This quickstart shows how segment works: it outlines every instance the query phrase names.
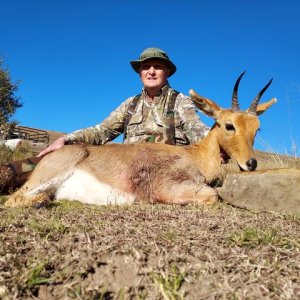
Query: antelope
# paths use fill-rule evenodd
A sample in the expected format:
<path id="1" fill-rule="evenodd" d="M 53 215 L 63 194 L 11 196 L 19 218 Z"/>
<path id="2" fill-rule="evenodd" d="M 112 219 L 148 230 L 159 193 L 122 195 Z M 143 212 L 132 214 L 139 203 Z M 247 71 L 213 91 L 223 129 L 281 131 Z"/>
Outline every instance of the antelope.
<path id="1" fill-rule="evenodd" d="M 221 165 L 220 154 L 233 158 L 243 171 L 254 171 L 257 166 L 253 147 L 255 136 L 260 124 L 257 116 L 261 114 L 276 102 L 276 97 L 263 104 L 258 105 L 259 100 L 271 83 L 272 78 L 268 83 L 256 96 L 247 110 L 241 112 L 238 100 L 238 86 L 245 72 L 240 75 L 235 84 L 232 97 L 232 104 L 230 109 L 223 109 L 210 99 L 200 96 L 193 90 L 189 90 L 190 96 L 197 107 L 205 114 L 216 120 L 207 136 L 198 144 L 181 147 L 171 145 L 150 143 L 130 144 L 109 144 L 97 146 L 77 144 L 67 145 L 45 156 L 39 163 L 26 183 L 18 190 L 11 195 L 4 205 L 8 207 L 21 206 L 38 206 L 47 204 L 51 200 L 58 199 L 75 200 L 88 204 L 104 205 L 113 204 L 130 204 L 134 202 L 177 204 L 197 203 L 202 205 L 215 203 L 218 199 L 218 193 L 208 184 L 218 177 Z"/>

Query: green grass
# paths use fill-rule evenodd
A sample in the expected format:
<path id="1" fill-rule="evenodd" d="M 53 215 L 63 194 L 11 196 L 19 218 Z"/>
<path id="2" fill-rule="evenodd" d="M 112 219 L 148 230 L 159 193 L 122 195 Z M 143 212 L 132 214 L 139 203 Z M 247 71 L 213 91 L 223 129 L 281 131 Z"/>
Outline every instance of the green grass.
<path id="1" fill-rule="evenodd" d="M 185 280 L 185 273 L 181 271 L 174 265 L 172 265 L 169 270 L 157 272 L 152 274 L 153 281 L 156 288 L 158 288 L 158 289 L 162 296 L 165 300 L 175 300 L 184 299 L 184 292 L 180 290 Z"/>
<path id="2" fill-rule="evenodd" d="M 47 262 L 42 262 L 29 266 L 28 271 L 25 275 L 24 277 L 26 286 L 30 288 L 36 285 L 39 285 L 47 283 L 51 283 L 53 280 L 46 275 L 46 272 Z"/>
<path id="3" fill-rule="evenodd" d="M 29 229 L 34 231 L 38 234 L 43 238 L 49 238 L 49 236 L 52 236 L 64 234 L 68 232 L 69 228 L 69 226 L 65 225 L 61 220 L 55 217 L 51 217 L 50 219 L 42 220 L 36 219 L 32 219 L 28 221 L 26 225 Z"/>
<path id="4" fill-rule="evenodd" d="M 242 230 L 238 232 L 232 233 L 231 233 L 227 239 L 228 243 L 228 245 L 233 246 L 243 247 L 254 248 L 260 245 L 264 245 L 271 244 L 276 239 L 277 235 L 277 231 L 274 229 L 260 230 L 256 228 L 252 228 L 250 227 Z"/>
<path id="5" fill-rule="evenodd" d="M 277 229 L 273 228 L 262 229 L 251 227 L 246 228 L 232 233 L 226 238 L 226 244 L 229 246 L 234 246 L 250 248 L 255 248 L 260 246 L 271 245 L 282 248 L 287 249 L 293 249 L 299 247 L 299 241 L 295 240 L 291 238 L 282 236 L 279 234 Z"/>

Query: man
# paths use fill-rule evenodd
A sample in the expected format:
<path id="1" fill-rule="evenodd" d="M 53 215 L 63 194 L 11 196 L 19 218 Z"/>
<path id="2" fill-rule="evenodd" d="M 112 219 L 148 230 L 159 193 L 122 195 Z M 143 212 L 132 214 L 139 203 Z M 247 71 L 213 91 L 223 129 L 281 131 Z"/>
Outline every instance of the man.
<path id="1" fill-rule="evenodd" d="M 77 142 L 88 143 L 96 145 L 102 145 L 114 139 L 119 135 L 124 134 L 124 143 L 153 142 L 171 144 L 181 146 L 195 143 L 201 140 L 208 132 L 209 128 L 201 122 L 196 112 L 195 106 L 190 98 L 174 90 L 169 86 L 168 78 L 176 72 L 176 67 L 169 58 L 165 51 L 157 48 L 148 48 L 143 51 L 138 59 L 130 62 L 132 67 L 140 76 L 143 86 L 141 94 L 127 99 L 116 109 L 101 123 L 93 127 L 79 130 L 63 136 L 59 138 L 52 144 L 33 159 L 4 164 L 0 168 L 0 188 L 2 179 L 2 187 L 6 188 L 19 186 L 25 182 L 34 167 L 43 156 L 62 147 L 66 144 Z"/>
<path id="2" fill-rule="evenodd" d="M 37 156 L 41 157 L 52 151 L 56 150 L 62 147 L 66 144 L 74 142 L 80 142 L 101 145 L 113 140 L 124 132 L 124 143 L 151 142 L 165 143 L 177 145 L 185 145 L 192 144 L 202 139 L 210 129 L 202 123 L 196 113 L 196 109 L 190 98 L 173 90 L 169 85 L 168 78 L 176 72 L 176 67 L 169 58 L 165 51 L 157 48 L 148 48 L 143 51 L 138 59 L 130 62 L 132 67 L 140 76 L 143 86 L 141 95 L 128 98 L 101 123 L 93 127 L 79 130 L 61 137 Z"/>

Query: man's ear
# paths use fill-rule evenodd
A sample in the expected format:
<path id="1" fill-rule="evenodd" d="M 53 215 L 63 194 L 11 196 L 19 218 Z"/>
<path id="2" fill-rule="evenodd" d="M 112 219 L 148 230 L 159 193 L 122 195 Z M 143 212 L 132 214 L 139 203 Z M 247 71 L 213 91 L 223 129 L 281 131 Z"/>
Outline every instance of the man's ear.
<path id="1" fill-rule="evenodd" d="M 195 104 L 202 112 L 211 117 L 215 119 L 218 119 L 219 115 L 220 115 L 221 109 L 215 102 L 209 99 L 199 95 L 193 90 L 191 89 L 189 92 L 190 96 Z"/>
<path id="2" fill-rule="evenodd" d="M 171 73 L 171 71 L 168 67 L 166 70 L 167 74 L 167 78 L 169 78 Z"/>

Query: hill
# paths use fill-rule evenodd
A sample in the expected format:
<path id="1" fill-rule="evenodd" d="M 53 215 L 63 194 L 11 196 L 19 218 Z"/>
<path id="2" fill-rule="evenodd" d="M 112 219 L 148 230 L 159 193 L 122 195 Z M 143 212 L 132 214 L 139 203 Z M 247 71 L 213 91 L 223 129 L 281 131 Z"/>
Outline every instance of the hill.
<path id="1" fill-rule="evenodd" d="M 49 145 L 51 144 L 58 138 L 64 134 L 66 133 L 50 130 L 46 130 L 49 136 Z"/>

